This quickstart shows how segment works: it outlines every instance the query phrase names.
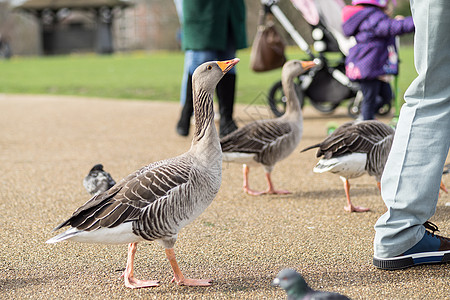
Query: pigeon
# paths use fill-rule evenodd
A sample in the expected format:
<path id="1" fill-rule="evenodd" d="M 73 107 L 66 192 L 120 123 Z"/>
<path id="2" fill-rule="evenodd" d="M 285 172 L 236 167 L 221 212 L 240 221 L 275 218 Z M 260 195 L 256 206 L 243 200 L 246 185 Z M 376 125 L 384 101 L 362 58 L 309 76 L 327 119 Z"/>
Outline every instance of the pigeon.
<path id="1" fill-rule="evenodd" d="M 116 183 L 109 173 L 103 170 L 103 164 L 95 164 L 89 172 L 89 174 L 83 179 L 83 184 L 87 191 L 92 195 L 97 195 L 106 191 L 115 185 Z"/>
<path id="2" fill-rule="evenodd" d="M 331 300 L 335 299 L 338 300 L 351 299 L 346 296 L 337 293 L 331 292 L 321 291 L 317 291 L 310 288 L 302 276 L 293 269 L 285 269 L 281 271 L 273 281 L 272 285 L 281 287 L 286 291 L 288 300 L 302 300 L 300 299 L 308 300 Z"/>

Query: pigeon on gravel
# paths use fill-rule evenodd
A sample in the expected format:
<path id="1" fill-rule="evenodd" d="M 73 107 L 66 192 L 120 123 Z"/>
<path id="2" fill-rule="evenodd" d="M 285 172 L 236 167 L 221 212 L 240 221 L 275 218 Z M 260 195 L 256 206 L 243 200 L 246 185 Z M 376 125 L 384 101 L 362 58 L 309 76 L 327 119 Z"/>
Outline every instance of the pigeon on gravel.
<path id="1" fill-rule="evenodd" d="M 92 195 L 97 195 L 106 191 L 116 184 L 114 180 L 108 172 L 104 171 L 102 164 L 96 164 L 90 171 L 88 175 L 83 179 L 83 184 L 87 191 Z"/>
<path id="2" fill-rule="evenodd" d="M 337 293 L 322 291 L 317 291 L 310 288 L 302 276 L 294 270 L 290 269 L 285 269 L 281 271 L 273 281 L 272 285 L 281 287 L 286 291 L 288 300 L 302 300 L 300 299 L 308 300 L 331 300 L 335 299 L 338 300 L 351 299 L 346 296 Z"/>

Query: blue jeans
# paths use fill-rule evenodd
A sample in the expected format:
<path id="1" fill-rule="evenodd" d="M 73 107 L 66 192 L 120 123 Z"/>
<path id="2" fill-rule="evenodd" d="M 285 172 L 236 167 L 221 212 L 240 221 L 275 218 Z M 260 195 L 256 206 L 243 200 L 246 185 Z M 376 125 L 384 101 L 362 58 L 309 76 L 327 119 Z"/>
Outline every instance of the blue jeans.
<path id="1" fill-rule="evenodd" d="M 361 108 L 361 113 L 363 117 L 363 120 L 371 120 L 375 119 L 375 115 L 382 106 L 391 102 L 393 96 L 391 87 L 389 83 L 376 79 L 371 80 L 360 80 L 360 87 L 363 94 L 363 100 Z"/>
<path id="2" fill-rule="evenodd" d="M 183 76 L 180 93 L 180 104 L 184 105 L 186 98 L 186 92 L 187 82 L 189 74 L 192 75 L 196 68 L 203 63 L 209 61 L 216 61 L 227 60 L 235 58 L 236 51 L 233 47 L 229 47 L 226 51 L 208 50 L 185 50 L 185 56 Z M 227 74 L 236 74 L 236 69 L 232 68 Z"/>
<path id="3" fill-rule="evenodd" d="M 375 225 L 374 256 L 384 258 L 400 255 L 420 241 L 424 234 L 425 230 L 422 224 L 434 215 L 437 203 L 440 183 L 443 169 L 450 145 L 450 37 L 448 31 L 450 27 L 450 0 L 411 0 L 411 4 L 414 21 L 416 28 L 414 48 L 415 54 L 415 65 L 419 75 L 412 83 L 405 94 L 405 103 L 402 107 L 391 151 L 381 180 L 382 196 L 388 210 L 378 220 Z"/>

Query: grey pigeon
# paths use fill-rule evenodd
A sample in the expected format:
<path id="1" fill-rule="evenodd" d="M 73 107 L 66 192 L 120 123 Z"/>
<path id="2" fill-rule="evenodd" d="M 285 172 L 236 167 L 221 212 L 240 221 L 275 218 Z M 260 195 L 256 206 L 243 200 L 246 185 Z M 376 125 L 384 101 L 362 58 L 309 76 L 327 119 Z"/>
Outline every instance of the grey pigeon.
<path id="1" fill-rule="evenodd" d="M 88 175 L 83 179 L 83 184 L 87 191 L 92 195 L 97 195 L 106 191 L 116 184 L 114 180 L 108 172 L 104 171 L 102 164 L 96 164 L 90 171 Z"/>
<path id="2" fill-rule="evenodd" d="M 273 281 L 272 285 L 279 286 L 286 291 L 288 300 L 299 300 L 303 299 L 314 300 L 330 300 L 337 299 L 335 300 L 351 299 L 343 295 L 337 293 L 322 291 L 317 291 L 310 288 L 302 276 L 294 270 L 290 269 L 285 269 L 281 271 Z"/>

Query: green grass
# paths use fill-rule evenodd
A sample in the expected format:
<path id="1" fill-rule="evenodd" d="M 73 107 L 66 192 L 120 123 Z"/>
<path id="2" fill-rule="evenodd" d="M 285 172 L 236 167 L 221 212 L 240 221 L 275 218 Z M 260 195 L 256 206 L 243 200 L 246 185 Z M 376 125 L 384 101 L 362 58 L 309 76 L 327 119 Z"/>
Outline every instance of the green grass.
<path id="1" fill-rule="evenodd" d="M 48 94 L 129 99 L 178 101 L 181 81 L 184 57 L 183 52 L 160 52 L 140 53 L 118 54 L 110 56 L 86 55 L 78 55 L 43 57 L 13 57 L 10 61 L 0 60 L 0 93 Z M 237 54 L 241 61 L 237 66 L 238 78 L 237 103 L 252 103 L 262 95 L 267 93 L 271 85 L 280 78 L 281 69 L 262 73 L 255 73 L 249 69 L 250 51 L 246 49 Z M 401 92 L 404 92 L 416 74 L 413 66 L 412 47 L 404 46 L 401 51 L 400 56 L 402 60 L 399 83 Z M 289 47 L 286 54 L 289 59 L 300 58 L 305 58 L 305 54 L 296 47 Z"/>

